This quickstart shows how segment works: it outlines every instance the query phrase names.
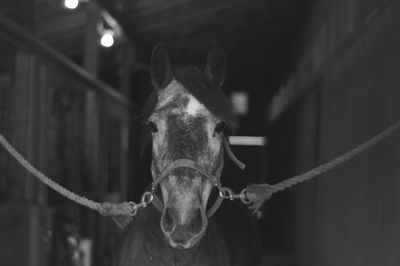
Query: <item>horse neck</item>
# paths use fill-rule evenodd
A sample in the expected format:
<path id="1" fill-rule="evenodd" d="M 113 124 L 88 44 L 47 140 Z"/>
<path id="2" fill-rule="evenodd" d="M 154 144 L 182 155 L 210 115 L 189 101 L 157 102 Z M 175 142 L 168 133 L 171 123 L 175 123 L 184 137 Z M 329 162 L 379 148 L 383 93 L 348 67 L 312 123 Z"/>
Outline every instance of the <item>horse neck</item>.
<path id="1" fill-rule="evenodd" d="M 201 255 L 207 247 L 207 241 L 201 241 L 198 247 L 191 250 L 181 250 L 170 247 L 165 238 L 160 228 L 160 214 L 153 206 L 149 208 L 148 227 L 144 231 L 144 238 L 145 240 L 143 244 L 145 250 L 148 256 L 152 256 L 155 261 L 156 259 L 156 253 L 161 261 L 165 262 L 169 262 L 173 265 L 191 265 L 192 262 L 196 261 L 197 257 Z"/>
<path id="2" fill-rule="evenodd" d="M 229 265 L 229 260 L 226 256 L 227 252 L 225 243 L 212 221 L 208 224 L 207 232 L 196 248 L 189 250 L 181 250 L 170 247 L 165 239 L 160 228 L 160 214 L 154 206 L 149 206 L 140 212 L 127 230 L 121 252 L 119 265 L 166 265 Z"/>

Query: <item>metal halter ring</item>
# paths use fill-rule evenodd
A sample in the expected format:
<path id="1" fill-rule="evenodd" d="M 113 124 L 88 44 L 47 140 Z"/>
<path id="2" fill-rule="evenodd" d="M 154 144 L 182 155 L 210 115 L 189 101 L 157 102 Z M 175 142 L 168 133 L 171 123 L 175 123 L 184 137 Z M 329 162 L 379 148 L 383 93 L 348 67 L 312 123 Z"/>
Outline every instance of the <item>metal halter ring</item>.
<path id="1" fill-rule="evenodd" d="M 247 194 L 248 190 L 248 188 L 246 188 L 242 190 L 239 195 L 240 196 L 240 200 L 241 200 L 243 204 L 249 204 L 253 202 L 248 198 Z"/>
<path id="2" fill-rule="evenodd" d="M 141 202 L 140 202 L 143 207 L 145 207 L 150 203 L 151 203 L 154 198 L 153 192 L 149 191 L 145 191 L 147 192 L 144 192 L 141 198 Z"/>
<path id="3" fill-rule="evenodd" d="M 239 199 L 245 204 L 250 204 L 251 202 L 247 195 L 248 189 L 246 188 L 241 191 L 240 194 L 235 194 L 230 188 L 226 187 L 220 187 L 219 190 L 219 196 L 224 199 L 228 199 L 232 201 L 235 199 Z"/>
<path id="4" fill-rule="evenodd" d="M 224 199 L 228 199 L 233 200 L 235 199 L 234 194 L 234 193 L 230 188 L 226 187 L 220 187 L 219 190 L 220 190 L 219 192 L 219 196 Z"/>
<path id="5" fill-rule="evenodd" d="M 137 204 L 134 202 L 130 201 L 129 203 L 131 206 L 131 210 L 132 210 L 130 214 L 128 215 L 133 216 L 134 216 L 136 215 L 139 208 L 138 209 L 138 204 Z"/>

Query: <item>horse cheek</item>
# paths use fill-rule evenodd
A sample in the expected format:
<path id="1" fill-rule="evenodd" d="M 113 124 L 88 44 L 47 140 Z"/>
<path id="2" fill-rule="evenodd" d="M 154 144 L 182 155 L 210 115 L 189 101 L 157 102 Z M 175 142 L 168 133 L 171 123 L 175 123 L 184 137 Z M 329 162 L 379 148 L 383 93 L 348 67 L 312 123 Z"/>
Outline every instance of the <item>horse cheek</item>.
<path id="1" fill-rule="evenodd" d="M 207 125 L 208 145 L 208 149 L 212 159 L 214 161 L 216 156 L 219 154 L 221 145 L 221 136 L 215 133 L 215 123 L 208 122 Z"/>

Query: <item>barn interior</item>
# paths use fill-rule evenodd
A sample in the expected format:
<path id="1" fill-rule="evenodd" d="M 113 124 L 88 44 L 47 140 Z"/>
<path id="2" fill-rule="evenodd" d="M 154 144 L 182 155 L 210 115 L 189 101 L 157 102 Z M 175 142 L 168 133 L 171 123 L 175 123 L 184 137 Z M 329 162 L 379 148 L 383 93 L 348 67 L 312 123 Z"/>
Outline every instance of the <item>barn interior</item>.
<path id="1" fill-rule="evenodd" d="M 400 221 L 400 168 L 397 160 L 400 155 L 400 140 L 395 126 L 371 147 L 360 146 L 399 120 L 400 78 L 397 67 L 400 63 L 400 2 L 391 0 L 185 0 L 1 0 L 0 5 L 0 133 L 29 162 L 46 175 L 72 192 L 98 202 L 139 201 L 143 192 L 150 183 L 150 154 L 141 151 L 141 110 L 152 89 L 149 71 L 150 56 L 155 45 L 161 42 L 165 44 L 174 66 L 194 65 L 203 70 L 210 45 L 214 40 L 223 47 L 227 60 L 227 77 L 223 90 L 231 100 L 240 125 L 230 138 L 232 151 L 248 166 L 241 172 L 227 159 L 223 177 L 236 193 L 250 184 L 275 184 L 329 162 L 356 147 L 363 151 L 353 158 L 344 160 L 328 171 L 308 181 L 273 195 L 253 218 L 259 232 L 262 254 L 261 265 L 293 266 L 364 265 L 400 265 L 400 236 L 398 228 Z M 121 233 L 113 220 L 68 199 L 44 185 L 14 159 L 4 148 L 0 146 L 0 261 L 6 265 L 112 265 Z"/>

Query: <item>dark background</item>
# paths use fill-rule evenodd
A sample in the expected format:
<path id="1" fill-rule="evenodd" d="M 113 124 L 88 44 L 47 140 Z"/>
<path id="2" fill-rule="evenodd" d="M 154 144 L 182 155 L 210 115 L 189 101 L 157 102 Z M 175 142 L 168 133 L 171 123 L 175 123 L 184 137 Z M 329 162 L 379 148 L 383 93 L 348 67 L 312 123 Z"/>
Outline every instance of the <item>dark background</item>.
<path id="1" fill-rule="evenodd" d="M 77 9 L 67 10 L 59 0 L 5 1 L 0 2 L 0 130 L 28 160 L 58 182 L 77 193 L 98 201 L 137 200 L 150 181 L 147 161 L 140 158 L 139 127 L 138 115 L 151 89 L 148 71 L 149 58 L 154 45 L 161 41 L 165 43 L 174 65 L 195 65 L 203 69 L 210 42 L 214 40 L 219 42 L 226 52 L 229 73 L 224 88 L 228 95 L 235 91 L 246 91 L 249 96 L 250 113 L 239 118 L 241 125 L 237 135 L 267 136 L 268 144 L 264 147 L 232 147 L 237 156 L 247 164 L 247 171 L 238 174 L 231 162 L 226 163 L 228 174 L 235 173 L 235 192 L 248 183 L 276 183 L 326 162 L 372 137 L 399 119 L 400 4 L 392 0 L 296 0 L 187 0 L 130 0 L 81 2 Z M 264 215 L 258 222 L 264 252 L 263 261 L 264 265 L 364 265 L 400 265 L 400 237 L 398 227 L 400 222 L 399 193 L 400 185 L 398 160 L 400 143 L 396 134 L 352 160 L 313 180 L 277 194 L 262 209 Z M 93 261 L 95 265 L 109 265 L 119 234 L 110 220 L 68 201 L 37 182 L 0 148 L 0 259 L 10 265 L 74 265 L 73 255 L 77 248 L 67 241 L 68 237 L 94 240 Z M 104 10 L 114 17 L 124 31 L 111 48 L 100 47 L 98 25 L 104 18 Z M 96 80 L 79 72 L 80 67 L 95 76 Z M 48 51 L 48 47 L 62 55 L 61 59 Z"/>

